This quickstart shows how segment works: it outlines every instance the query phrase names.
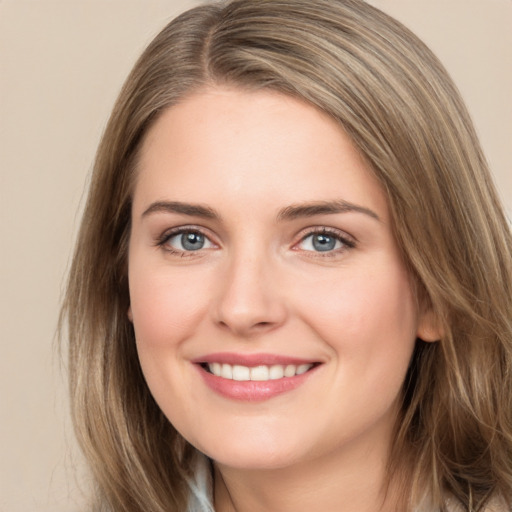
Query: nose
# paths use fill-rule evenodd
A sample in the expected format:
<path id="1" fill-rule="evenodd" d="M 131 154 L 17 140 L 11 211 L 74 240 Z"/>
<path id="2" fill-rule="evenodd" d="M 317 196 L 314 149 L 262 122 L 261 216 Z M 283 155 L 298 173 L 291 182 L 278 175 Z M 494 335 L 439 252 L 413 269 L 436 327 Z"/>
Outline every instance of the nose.
<path id="1" fill-rule="evenodd" d="M 222 280 L 216 302 L 213 308 L 214 318 L 217 325 L 237 336 L 247 338 L 271 331 L 282 325 L 286 321 L 287 311 L 283 291 L 279 284 L 278 270 L 262 257 L 253 256 L 242 256 L 226 264 L 226 270 L 222 276 Z"/>

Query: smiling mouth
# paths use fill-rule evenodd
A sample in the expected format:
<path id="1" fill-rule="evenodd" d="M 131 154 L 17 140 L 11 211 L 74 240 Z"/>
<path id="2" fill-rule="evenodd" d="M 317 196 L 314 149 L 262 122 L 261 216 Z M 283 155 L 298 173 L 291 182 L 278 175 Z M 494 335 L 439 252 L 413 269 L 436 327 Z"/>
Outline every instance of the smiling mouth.
<path id="1" fill-rule="evenodd" d="M 223 363 L 214 362 L 212 363 L 201 363 L 201 367 L 207 372 L 217 377 L 238 381 L 257 381 L 262 382 L 276 380 L 293 377 L 304 374 L 320 364 L 318 363 L 310 363 L 295 365 L 296 364 L 278 365 L 264 365 L 252 366 L 234 365 Z"/>

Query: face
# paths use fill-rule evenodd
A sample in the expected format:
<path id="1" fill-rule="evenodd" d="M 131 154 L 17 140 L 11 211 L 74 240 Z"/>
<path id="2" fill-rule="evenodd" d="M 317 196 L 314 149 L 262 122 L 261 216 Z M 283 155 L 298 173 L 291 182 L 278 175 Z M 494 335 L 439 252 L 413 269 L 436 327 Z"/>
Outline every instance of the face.
<path id="1" fill-rule="evenodd" d="M 396 415 L 400 391 L 417 336 L 421 337 L 426 323 L 418 313 L 409 278 L 392 233 L 386 196 L 347 136 L 335 122 L 306 103 L 272 92 L 246 92 L 230 89 L 210 89 L 192 96 L 166 111 L 151 128 L 144 143 L 134 193 L 132 227 L 129 249 L 130 318 L 133 322 L 141 366 L 150 389 L 163 412 L 188 441 L 222 465 L 241 468 L 282 467 L 324 456 L 349 452 L 363 446 L 387 446 Z"/>

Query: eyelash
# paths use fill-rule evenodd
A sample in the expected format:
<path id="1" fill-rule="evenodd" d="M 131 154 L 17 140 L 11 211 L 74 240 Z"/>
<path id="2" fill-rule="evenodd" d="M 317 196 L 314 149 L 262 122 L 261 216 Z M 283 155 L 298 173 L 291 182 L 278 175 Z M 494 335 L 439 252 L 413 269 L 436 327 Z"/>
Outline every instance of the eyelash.
<path id="1" fill-rule="evenodd" d="M 301 244 L 310 237 L 317 235 L 323 235 L 333 238 L 341 243 L 343 247 L 323 252 L 321 251 L 314 251 L 304 250 L 303 253 L 313 253 L 308 257 L 333 257 L 337 256 L 341 253 L 356 247 L 356 242 L 353 238 L 338 230 L 331 228 L 322 227 L 320 228 L 307 228 L 298 242 L 293 245 L 295 247 Z M 184 251 L 178 250 L 167 244 L 172 238 L 182 234 L 192 234 L 201 235 L 211 243 L 215 245 L 207 234 L 202 229 L 192 226 L 183 226 L 163 233 L 156 241 L 155 245 L 161 248 L 165 251 L 171 254 L 183 257 L 191 257 L 198 256 L 201 250 L 193 251 Z"/>
<path id="2" fill-rule="evenodd" d="M 294 247 L 302 243 L 310 237 L 321 235 L 332 238 L 341 243 L 342 247 L 330 250 L 324 252 L 320 251 L 302 251 L 308 254 L 309 257 L 319 257 L 324 258 L 335 257 L 346 251 L 356 247 L 356 240 L 345 233 L 333 228 L 322 227 L 320 228 L 309 228 L 300 239 L 298 243 L 294 244 Z"/>
<path id="3" fill-rule="evenodd" d="M 185 226 L 177 228 L 164 232 L 157 240 L 155 245 L 159 247 L 163 250 L 173 255 L 184 257 L 182 258 L 197 256 L 200 250 L 196 251 L 183 251 L 176 249 L 171 246 L 167 244 L 171 239 L 179 235 L 184 234 L 191 234 L 200 235 L 212 243 L 209 236 L 199 228 L 192 226 Z"/>

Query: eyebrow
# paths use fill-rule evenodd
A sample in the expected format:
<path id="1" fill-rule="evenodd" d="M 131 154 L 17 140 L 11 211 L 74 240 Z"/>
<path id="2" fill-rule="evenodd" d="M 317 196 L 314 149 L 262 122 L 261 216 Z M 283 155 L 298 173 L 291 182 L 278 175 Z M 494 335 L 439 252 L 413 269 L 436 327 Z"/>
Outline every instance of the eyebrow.
<path id="1" fill-rule="evenodd" d="M 277 221 L 290 221 L 298 218 L 311 217 L 318 215 L 346 213 L 351 212 L 361 213 L 380 221 L 379 216 L 373 211 L 365 207 L 356 205 L 343 200 L 335 200 L 333 201 L 326 201 L 310 202 L 293 205 L 288 206 L 280 210 L 277 216 Z M 155 213 L 175 213 L 215 220 L 221 220 L 221 216 L 213 209 L 205 205 L 175 201 L 158 201 L 153 203 L 142 213 L 142 217 Z"/>
<path id="2" fill-rule="evenodd" d="M 142 214 L 142 218 L 153 213 L 161 212 L 172 213 L 177 213 L 192 216 L 200 217 L 208 219 L 220 219 L 220 215 L 210 207 L 199 204 L 194 204 L 176 201 L 159 201 L 152 203 Z"/>
<path id="3" fill-rule="evenodd" d="M 317 215 L 345 213 L 350 212 L 362 213 L 380 221 L 379 216 L 373 211 L 365 207 L 356 205 L 343 200 L 336 200 L 332 201 L 309 202 L 303 204 L 291 205 L 281 210 L 278 215 L 278 220 L 292 220 L 303 217 L 312 217 Z"/>

